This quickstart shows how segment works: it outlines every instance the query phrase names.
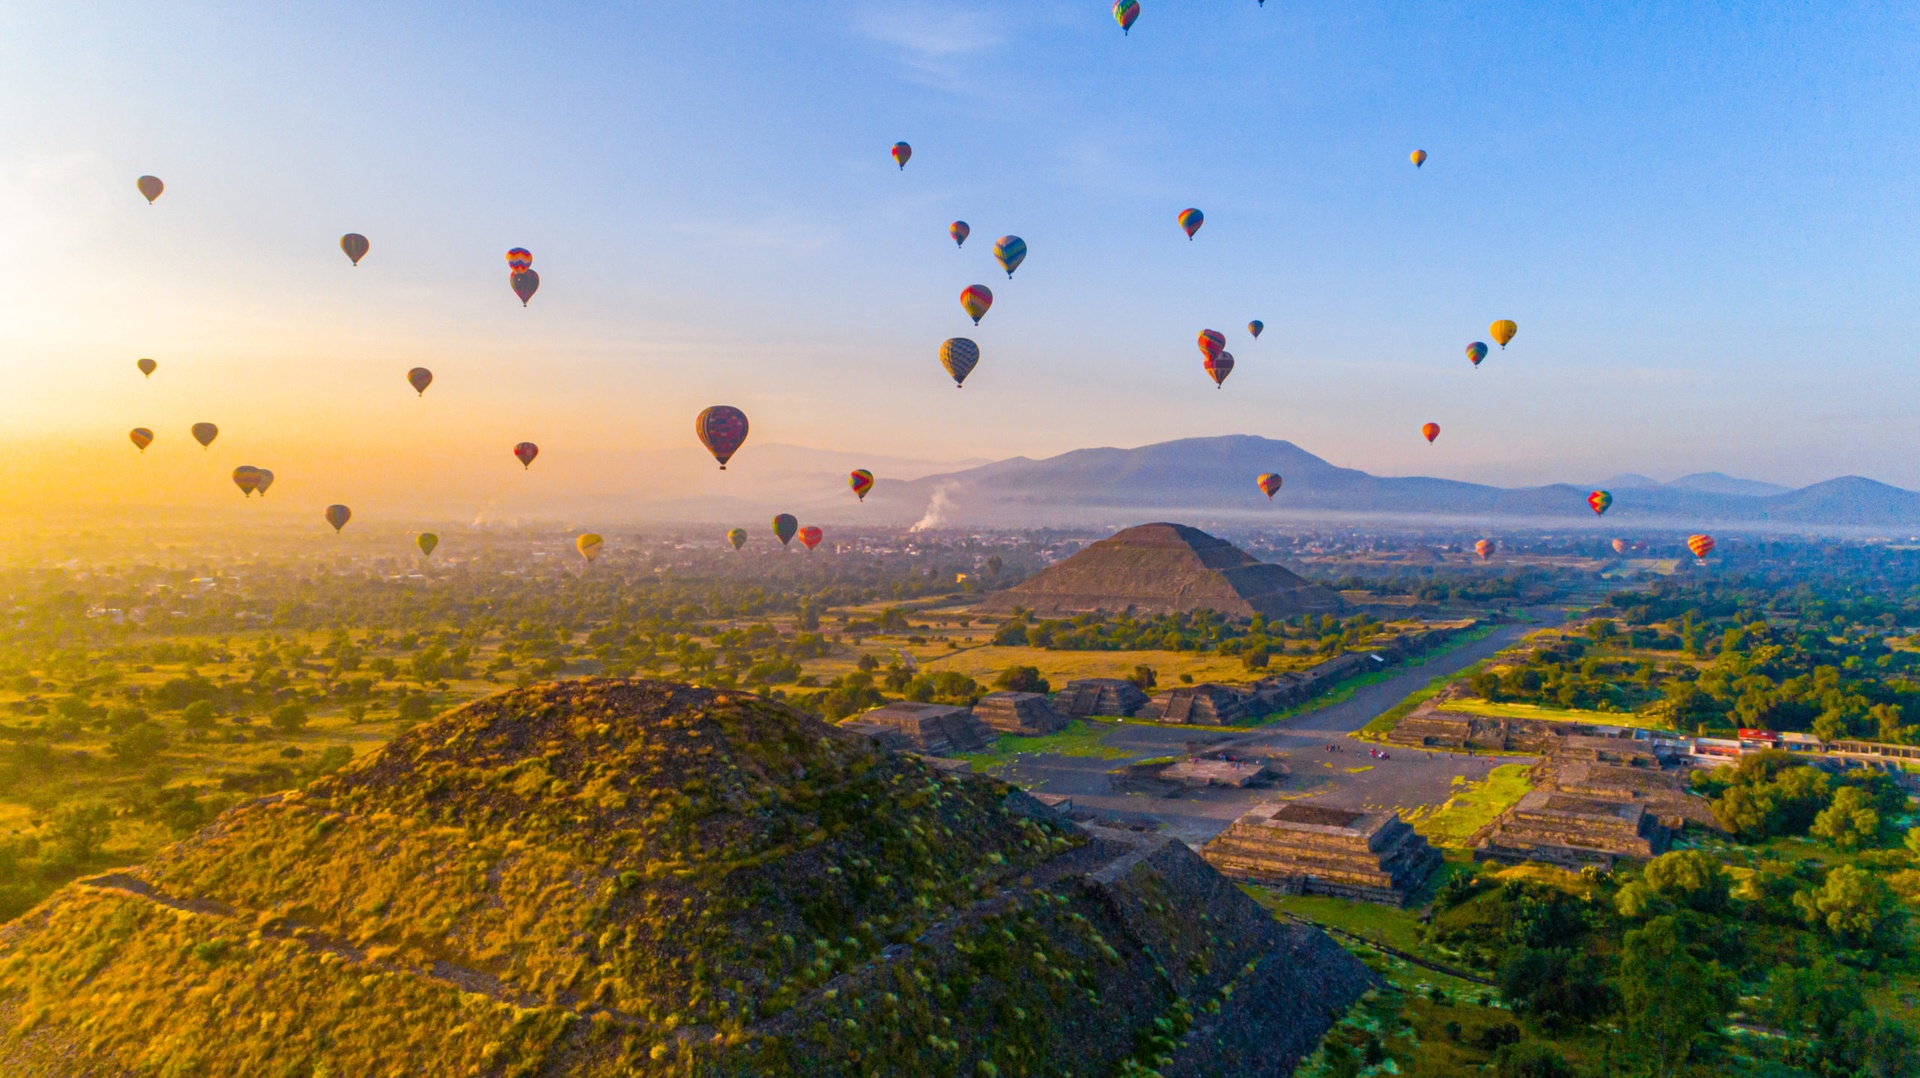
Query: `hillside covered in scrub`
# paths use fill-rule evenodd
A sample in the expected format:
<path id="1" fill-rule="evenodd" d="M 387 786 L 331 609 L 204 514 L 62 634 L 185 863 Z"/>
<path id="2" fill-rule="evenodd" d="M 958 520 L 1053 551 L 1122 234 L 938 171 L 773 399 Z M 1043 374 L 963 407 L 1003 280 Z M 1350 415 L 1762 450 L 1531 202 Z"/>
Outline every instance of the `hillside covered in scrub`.
<path id="1" fill-rule="evenodd" d="M 263 1076 L 448 1075 L 1249 1075 L 1287 1072 L 1369 982 L 1365 969 L 1316 931 L 1279 925 L 1178 842 L 1076 827 L 994 779 L 944 775 L 754 696 L 655 682 L 596 680 L 528 688 L 467 705 L 404 735 L 383 750 L 302 790 L 241 805 L 139 869 L 78 881 L 0 932 L 0 1069 L 18 1074 Z"/>

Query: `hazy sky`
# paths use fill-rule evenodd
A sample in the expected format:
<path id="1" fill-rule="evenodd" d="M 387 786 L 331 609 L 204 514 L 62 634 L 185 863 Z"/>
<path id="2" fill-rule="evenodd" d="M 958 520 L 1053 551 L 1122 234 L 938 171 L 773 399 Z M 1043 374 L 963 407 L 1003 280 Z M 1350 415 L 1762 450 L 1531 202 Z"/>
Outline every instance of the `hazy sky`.
<path id="1" fill-rule="evenodd" d="M 519 480 L 509 445 L 540 442 L 544 463 L 690 445 L 693 414 L 721 401 L 749 411 L 753 440 L 921 458 L 1002 457 L 1229 431 L 1287 438 L 1343 466 L 1513 483 L 1718 470 L 1794 484 L 1849 472 L 1920 487 L 1915 454 L 1920 38 L 1910 5 L 1422 4 L 1151 0 L 1127 37 L 1103 0 L 698 2 L 618 4 L 8 4 L 0 12 L 0 224 L 11 269 L 0 302 L 0 436 L 59 447 L 3 480 L 17 494 L 67 460 L 101 491 L 140 481 L 126 429 L 160 431 L 144 463 L 183 481 L 187 425 L 207 418 L 224 433 L 198 466 L 216 479 L 244 460 L 340 493 Z M 1203 326 L 1224 330 L 1239 364 L 1222 391 L 1206 380 L 1193 337 Z M 982 365 L 958 393 L 935 361 L 941 339 L 979 340 Z M 509 292 L 504 250 L 531 247 L 543 288 L 525 310 Z M 1517 320 L 1519 338 L 1474 370 L 1461 351 L 1497 317 Z M 990 259 L 998 235 L 1023 235 L 1032 253 L 1011 282 Z M 960 312 L 957 292 L 978 281 L 997 297 L 978 330 Z M 373 251 L 356 270 L 335 245 L 345 231 L 367 234 Z M 439 376 L 424 400 L 402 378 L 417 363 Z M 1208 217 L 1191 244 L 1174 220 L 1190 204 Z M 169 185 L 152 208 L 133 189 L 143 172 Z M 899 138 L 915 147 L 904 173 L 887 156 Z M 957 251 L 944 230 L 958 217 L 974 235 Z M 140 355 L 161 362 L 151 382 L 132 369 Z M 1431 418 L 1445 429 L 1432 447 L 1416 431 Z"/>

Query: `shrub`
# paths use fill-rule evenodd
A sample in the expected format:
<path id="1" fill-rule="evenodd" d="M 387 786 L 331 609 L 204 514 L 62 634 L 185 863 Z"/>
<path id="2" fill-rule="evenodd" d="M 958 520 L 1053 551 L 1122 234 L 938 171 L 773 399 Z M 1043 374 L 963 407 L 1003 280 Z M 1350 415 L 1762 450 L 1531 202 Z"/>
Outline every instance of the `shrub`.
<path id="1" fill-rule="evenodd" d="M 307 725 L 308 716 L 304 707 L 296 702 L 289 702 L 274 710 L 270 717 L 270 724 L 283 735 L 289 735 L 299 732 Z"/>
<path id="2" fill-rule="evenodd" d="M 1494 1056 L 1495 1073 L 1499 1078 L 1576 1078 L 1576 1073 L 1560 1054 L 1550 1046 L 1536 1042 L 1530 1042 L 1523 1044 L 1512 1044 L 1501 1047 Z"/>
<path id="3" fill-rule="evenodd" d="M 188 729 L 198 731 L 212 730 L 216 722 L 216 710 L 211 702 L 203 699 L 193 701 L 182 711 L 182 719 Z"/>
<path id="4" fill-rule="evenodd" d="M 997 677 L 994 684 L 998 689 L 1020 692 L 1033 692 L 1044 693 L 1049 691 L 1050 685 L 1035 666 L 1010 666 Z"/>

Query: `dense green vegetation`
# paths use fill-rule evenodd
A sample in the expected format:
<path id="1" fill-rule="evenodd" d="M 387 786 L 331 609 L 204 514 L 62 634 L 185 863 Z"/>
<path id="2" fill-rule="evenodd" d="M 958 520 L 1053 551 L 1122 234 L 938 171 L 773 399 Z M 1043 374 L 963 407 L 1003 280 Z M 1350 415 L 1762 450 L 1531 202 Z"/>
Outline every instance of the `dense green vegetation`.
<path id="1" fill-rule="evenodd" d="M 1341 619 L 1329 614 L 1302 614 L 1297 619 L 1269 620 L 1264 614 L 1237 620 L 1213 611 L 1138 616 L 1131 614 L 1086 614 L 1064 619 L 1040 619 L 1020 610 L 994 630 L 993 643 L 1003 646 L 1028 646 L 1062 650 L 1116 651 L 1121 650 L 1212 651 L 1224 655 L 1314 654 L 1329 655 L 1360 645 L 1387 630 L 1377 618 L 1363 614 Z"/>

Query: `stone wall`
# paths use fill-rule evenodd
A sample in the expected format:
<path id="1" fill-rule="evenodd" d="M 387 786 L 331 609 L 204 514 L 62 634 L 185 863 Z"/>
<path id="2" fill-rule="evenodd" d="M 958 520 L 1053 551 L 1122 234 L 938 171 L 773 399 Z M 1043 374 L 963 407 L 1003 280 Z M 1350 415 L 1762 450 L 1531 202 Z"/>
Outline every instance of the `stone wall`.
<path id="1" fill-rule="evenodd" d="M 1263 804 L 1251 810 L 1202 847 L 1202 855 L 1226 876 L 1262 883 L 1297 893 L 1314 893 L 1403 906 L 1441 863 L 1440 853 L 1392 812 L 1361 812 L 1301 802 Z"/>
<path id="2" fill-rule="evenodd" d="M 1041 736 L 1057 732 L 1065 727 L 1069 719 L 1052 708 L 1047 694 L 1001 691 L 987 694 L 976 703 L 972 711 L 974 718 L 988 727 L 1000 732 L 1028 736 Z"/>

